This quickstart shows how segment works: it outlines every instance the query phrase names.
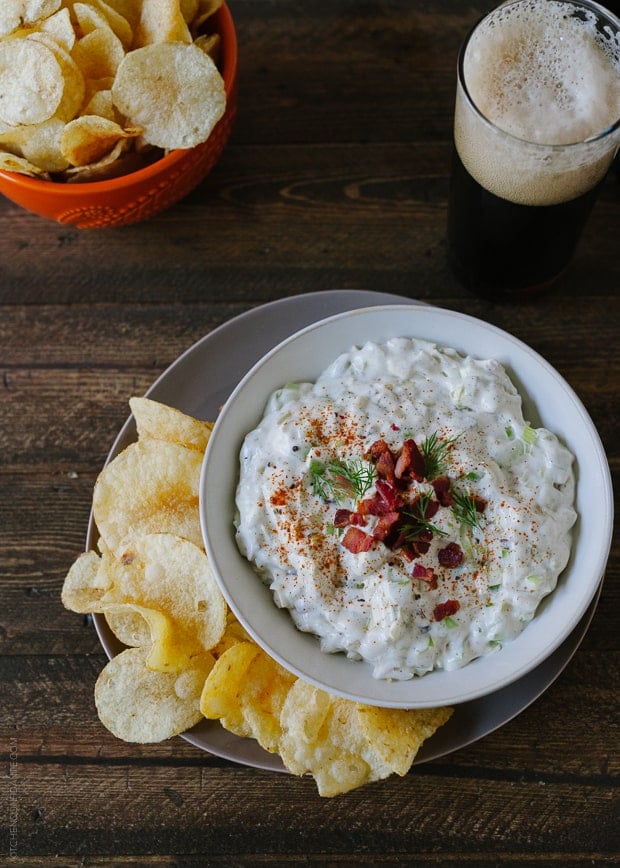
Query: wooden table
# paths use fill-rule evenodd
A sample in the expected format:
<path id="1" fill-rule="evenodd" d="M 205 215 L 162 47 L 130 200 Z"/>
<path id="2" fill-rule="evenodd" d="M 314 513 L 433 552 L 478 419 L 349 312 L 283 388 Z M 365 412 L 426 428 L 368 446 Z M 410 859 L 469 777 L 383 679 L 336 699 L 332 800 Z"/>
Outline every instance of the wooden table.
<path id="1" fill-rule="evenodd" d="M 82 230 L 54 224 L 0 200 L 0 576 L 1 726 L 0 863 L 23 865 L 428 865 L 610 864 L 618 859 L 617 721 L 620 554 L 616 539 L 597 612 L 584 642 L 562 674 L 538 700 L 505 726 L 462 750 L 334 800 L 319 798 L 312 780 L 248 768 L 204 753 L 181 739 L 144 747 L 117 741 L 99 722 L 93 703 L 93 684 L 106 659 L 89 618 L 65 612 L 58 597 L 65 573 L 84 545 L 94 480 L 128 411 L 128 397 L 142 393 L 179 354 L 220 323 L 270 300 L 340 287 L 400 293 L 485 319 L 524 340 L 547 358 L 579 393 L 599 430 L 617 483 L 620 466 L 618 412 L 620 261 L 617 248 L 620 185 L 617 174 L 608 178 L 570 271 L 549 297 L 523 305 L 500 305 L 476 299 L 457 285 L 445 263 L 445 227 L 456 53 L 459 43 L 486 4 L 458 2 L 397 3 L 384 0 L 230 0 L 240 42 L 240 109 L 231 140 L 217 169 L 186 199 L 158 218 L 122 229 Z"/>

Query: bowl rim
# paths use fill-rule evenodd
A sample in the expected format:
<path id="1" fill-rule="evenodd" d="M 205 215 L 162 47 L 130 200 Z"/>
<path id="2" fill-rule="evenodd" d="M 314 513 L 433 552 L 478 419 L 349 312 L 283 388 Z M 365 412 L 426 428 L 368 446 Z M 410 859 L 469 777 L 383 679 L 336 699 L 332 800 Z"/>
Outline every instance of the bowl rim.
<path id="1" fill-rule="evenodd" d="M 195 148 L 173 150 L 148 165 L 127 174 L 97 181 L 80 182 L 79 184 L 65 184 L 50 180 L 35 178 L 15 172 L 0 171 L 0 182 L 7 190 L 11 187 L 27 190 L 32 194 L 43 193 L 49 195 L 52 190 L 60 196 L 68 198 L 81 197 L 88 194 L 114 192 L 146 181 L 173 167 Z M 238 44 L 234 20 L 227 3 L 223 2 L 213 15 L 214 22 L 225 46 L 221 72 L 225 87 L 228 111 L 235 96 L 238 61 Z M 211 137 L 195 147 L 206 147 Z"/>
<path id="2" fill-rule="evenodd" d="M 390 304 L 335 314 L 303 328 L 272 348 L 246 373 L 226 401 L 216 421 L 202 464 L 199 494 L 200 519 L 204 542 L 214 574 L 229 606 L 254 640 L 288 670 L 321 688 L 356 701 L 392 707 L 427 707 L 461 703 L 492 693 L 530 672 L 552 653 L 570 633 L 588 607 L 600 585 L 610 549 L 613 529 L 613 495 L 608 464 L 600 437 L 586 409 L 570 385 L 539 353 L 506 331 L 474 317 L 446 309 L 403 304 Z M 557 399 L 563 401 L 579 421 L 596 474 L 599 509 L 602 519 L 597 531 L 595 556 L 588 561 L 587 581 L 569 580 L 583 547 L 578 545 L 582 523 L 590 520 L 577 506 L 584 483 L 577 466 L 575 503 L 578 513 L 569 563 L 563 572 L 555 592 L 543 601 L 532 624 L 542 623 L 542 613 L 549 610 L 551 600 L 560 598 L 556 611 L 576 596 L 576 603 L 555 625 L 551 636 L 541 636 L 542 627 L 535 632 L 538 640 L 536 656 L 514 662 L 505 650 L 526 647 L 524 636 L 531 640 L 535 637 L 528 628 L 499 652 L 482 657 L 453 672 L 438 671 L 397 684 L 398 688 L 372 678 L 368 665 L 347 660 L 344 654 L 328 655 L 320 651 L 315 637 L 297 630 L 286 610 L 277 609 L 268 590 L 236 547 L 231 523 L 225 521 L 236 486 L 226 475 L 234 456 L 238 466 L 239 431 L 235 431 L 235 416 L 239 416 L 238 395 L 271 369 L 281 354 L 316 339 L 315 331 L 339 327 L 345 318 L 368 317 L 373 321 L 379 316 L 399 319 L 398 333 L 449 346 L 476 357 L 490 357 L 484 353 L 465 350 L 457 343 L 428 336 L 428 324 L 434 319 L 439 330 L 474 328 L 521 362 L 521 369 L 533 365 L 546 382 L 553 384 Z M 246 579 L 254 578 L 271 601 L 268 639 L 247 615 L 238 593 L 243 583 L 230 587 L 244 568 Z M 338 683 L 334 682 L 333 664 L 326 659 L 341 660 L 340 670 L 351 666 L 367 667 L 364 692 L 360 693 L 358 677 L 355 683 L 340 671 Z M 530 396 L 511 364 L 500 358 L 527 405 Z M 450 687 L 450 692 L 436 687 L 440 676 Z M 541 410 L 545 427 L 551 427 L 537 403 L 530 403 L 531 410 Z M 356 329 L 352 326 L 348 346 L 355 342 Z M 238 571 L 231 570 L 227 556 L 237 563 Z M 292 656 L 286 641 L 295 636 Z M 482 670 L 483 681 L 477 684 L 475 674 Z M 566 443 L 561 423 L 555 428 Z M 262 394 L 264 408 L 270 388 Z M 375 339 L 379 340 L 397 335 L 393 332 Z M 286 627 L 275 619 L 285 617 Z M 409 323 L 422 320 L 414 329 Z M 399 685 L 417 685 L 411 690 Z M 262 416 L 262 410 L 256 415 L 256 423 Z M 408 317 L 401 330 L 402 317 Z M 341 352 L 347 348 L 343 338 Z M 285 379 L 292 379 L 288 370 Z M 434 677 L 435 685 L 428 689 Z"/>

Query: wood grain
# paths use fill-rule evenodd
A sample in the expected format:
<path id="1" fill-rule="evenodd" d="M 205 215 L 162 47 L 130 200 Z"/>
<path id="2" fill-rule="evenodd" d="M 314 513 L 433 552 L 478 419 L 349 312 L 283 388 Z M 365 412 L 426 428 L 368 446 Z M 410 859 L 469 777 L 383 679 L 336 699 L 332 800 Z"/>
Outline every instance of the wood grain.
<path id="1" fill-rule="evenodd" d="M 410 773 L 331 800 L 319 799 L 313 781 L 244 767 L 204 753 L 179 737 L 155 746 L 119 743 L 100 723 L 93 702 L 93 685 L 106 660 L 90 618 L 65 611 L 59 599 L 63 577 L 84 546 L 94 481 L 127 414 L 129 396 L 143 393 L 179 355 L 214 328 L 253 307 L 275 299 L 339 287 L 395 292 L 487 320 L 531 345 L 569 381 L 593 418 L 608 457 L 616 492 L 620 490 L 619 375 L 618 343 L 620 264 L 617 252 L 620 171 L 609 174 L 571 267 L 548 296 L 518 305 L 495 304 L 470 296 L 456 281 L 446 265 L 445 236 L 456 54 L 464 34 L 486 7 L 482 2 L 363 0 L 230 0 L 240 43 L 240 109 L 229 145 L 213 173 L 184 200 L 157 218 L 122 229 L 81 231 L 36 217 L 0 198 L 0 864 L 27 866 L 334 866 L 560 866 L 566 868 L 618 864 L 618 714 L 620 607 L 620 536 L 614 538 L 601 598 L 590 629 L 575 656 L 545 693 L 513 720 L 474 744 L 414 769 Z"/>

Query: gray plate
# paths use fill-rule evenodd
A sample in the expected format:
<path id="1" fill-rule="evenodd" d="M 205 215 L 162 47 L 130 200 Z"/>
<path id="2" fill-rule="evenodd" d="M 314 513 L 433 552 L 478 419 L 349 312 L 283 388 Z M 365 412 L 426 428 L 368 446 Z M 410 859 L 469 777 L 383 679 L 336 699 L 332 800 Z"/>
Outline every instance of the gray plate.
<path id="1" fill-rule="evenodd" d="M 217 328 L 189 348 L 157 379 L 147 393 L 150 398 L 175 407 L 198 418 L 211 420 L 242 377 L 263 354 L 297 330 L 322 318 L 344 311 L 367 306 L 417 302 L 402 296 L 358 290 L 334 290 L 289 297 L 252 309 Z M 539 667 L 520 680 L 488 696 L 456 706 L 450 721 L 422 746 L 415 760 L 416 765 L 441 757 L 475 742 L 510 721 L 537 699 L 558 677 L 575 653 L 587 631 L 600 595 L 600 586 L 596 597 L 577 627 L 559 648 Z M 278 756 L 266 752 L 252 739 L 240 738 L 223 729 L 218 722 L 204 720 L 182 736 L 186 741 L 218 757 L 265 770 L 285 771 Z M 102 615 L 94 615 L 95 627 L 106 654 L 111 658 L 122 650 L 122 646 L 110 631 Z M 107 457 L 107 463 L 136 438 L 135 424 L 131 416 L 119 433 Z M 94 548 L 98 536 L 91 513 L 87 537 L 87 549 Z"/>

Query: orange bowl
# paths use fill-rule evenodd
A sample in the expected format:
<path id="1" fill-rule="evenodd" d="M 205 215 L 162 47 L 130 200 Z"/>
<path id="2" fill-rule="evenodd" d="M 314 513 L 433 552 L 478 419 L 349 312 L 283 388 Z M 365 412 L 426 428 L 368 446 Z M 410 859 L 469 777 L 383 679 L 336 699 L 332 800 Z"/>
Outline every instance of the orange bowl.
<path id="1" fill-rule="evenodd" d="M 238 57 L 236 31 L 228 6 L 224 3 L 211 19 L 211 28 L 220 34 L 221 44 L 220 71 L 224 81 L 227 99 L 226 110 L 207 140 L 194 148 L 174 150 L 147 166 L 129 174 L 104 180 L 71 184 L 38 179 L 16 173 L 0 172 L 0 193 L 27 210 L 44 217 L 80 228 L 93 228 L 125 225 L 147 219 L 164 210 L 184 197 L 204 179 L 219 159 L 230 134 L 236 111 Z"/>

